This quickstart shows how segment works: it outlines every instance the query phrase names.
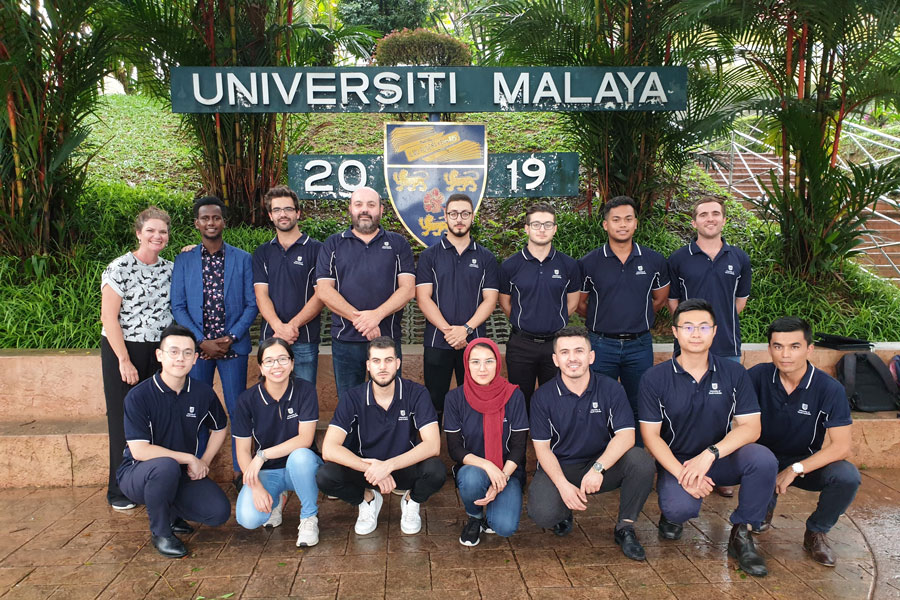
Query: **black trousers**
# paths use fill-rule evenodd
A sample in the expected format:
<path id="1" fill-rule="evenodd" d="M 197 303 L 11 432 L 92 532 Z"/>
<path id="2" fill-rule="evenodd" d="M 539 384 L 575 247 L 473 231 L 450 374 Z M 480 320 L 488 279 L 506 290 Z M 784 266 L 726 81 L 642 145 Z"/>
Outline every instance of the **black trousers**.
<path id="1" fill-rule="evenodd" d="M 116 471 L 121 463 L 126 445 L 124 429 L 124 399 L 133 386 L 122 381 L 119 369 L 119 362 L 106 337 L 101 335 L 101 363 L 108 424 L 109 444 L 109 474 L 107 500 L 111 501 L 125 497 L 116 481 Z M 125 343 L 132 363 L 138 371 L 139 382 L 149 378 L 159 369 L 160 365 L 156 358 L 155 351 L 158 347 L 158 342 L 134 342 L 126 341 Z"/>
<path id="2" fill-rule="evenodd" d="M 553 344 L 552 340 L 541 342 L 535 342 L 515 333 L 511 333 L 506 348 L 506 362 L 508 378 L 510 382 L 519 386 L 524 395 L 528 413 L 530 416 L 530 399 L 535 389 L 535 379 L 540 386 L 556 376 L 558 369 L 552 360 Z"/>
<path id="3" fill-rule="evenodd" d="M 655 462 L 643 448 L 632 447 L 615 464 L 607 470 L 598 493 L 603 493 L 621 488 L 618 518 L 618 522 L 625 520 L 635 521 L 651 491 L 656 470 Z M 542 528 L 550 528 L 572 515 L 572 511 L 565 505 L 556 486 L 540 467 L 536 472 L 528 489 L 527 512 L 534 522 Z M 567 480 L 575 486 L 580 486 L 582 477 L 592 467 L 594 460 L 583 463 L 567 464 L 560 465 Z"/>
<path id="4" fill-rule="evenodd" d="M 445 397 L 450 388 L 451 378 L 455 373 L 457 386 L 462 385 L 464 380 L 464 349 L 459 350 L 438 348 L 424 346 L 423 365 L 424 382 L 429 393 L 438 416 L 439 423 L 441 427 Z"/>
<path id="5" fill-rule="evenodd" d="M 319 490 L 324 494 L 336 497 L 354 506 L 363 503 L 365 488 L 376 489 L 366 481 L 364 473 L 333 462 L 326 462 L 317 470 L 316 481 Z M 410 498 L 417 503 L 422 503 L 442 488 L 447 476 L 446 468 L 439 457 L 430 457 L 421 462 L 393 472 L 393 477 L 398 489 L 410 489 Z"/>

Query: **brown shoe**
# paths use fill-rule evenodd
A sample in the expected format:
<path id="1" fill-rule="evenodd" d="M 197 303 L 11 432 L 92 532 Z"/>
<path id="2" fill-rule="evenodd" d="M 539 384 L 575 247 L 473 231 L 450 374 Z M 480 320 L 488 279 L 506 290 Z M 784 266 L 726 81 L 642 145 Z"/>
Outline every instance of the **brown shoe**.
<path id="1" fill-rule="evenodd" d="M 836 561 L 834 553 L 828 542 L 826 533 L 820 532 L 814 532 L 807 529 L 805 533 L 803 547 L 810 555 L 814 561 L 825 566 L 831 567 L 835 566 Z"/>
<path id="2" fill-rule="evenodd" d="M 728 498 L 732 498 L 734 495 L 734 486 L 715 486 L 715 490 L 717 494 L 723 497 Z"/>

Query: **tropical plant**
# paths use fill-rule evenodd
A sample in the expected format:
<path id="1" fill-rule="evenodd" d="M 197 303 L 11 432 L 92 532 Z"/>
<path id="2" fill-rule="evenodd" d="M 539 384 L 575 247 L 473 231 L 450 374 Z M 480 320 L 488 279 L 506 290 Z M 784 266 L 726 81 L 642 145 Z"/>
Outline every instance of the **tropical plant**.
<path id="1" fill-rule="evenodd" d="M 684 65 L 688 67 L 687 111 L 679 112 L 566 112 L 567 129 L 581 155 L 582 165 L 587 169 L 590 188 L 595 185 L 601 201 L 621 193 L 635 198 L 644 214 L 661 195 L 667 194 L 666 182 L 694 159 L 703 142 L 727 132 L 738 102 L 748 96 L 748 88 L 737 72 L 726 70 L 719 59 L 723 50 L 719 48 L 715 36 L 702 26 L 671 18 L 670 10 L 677 2 L 574 0 L 505 0 L 473 11 L 467 18 L 483 31 L 484 61 L 501 65 L 600 66 Z"/>
<path id="2" fill-rule="evenodd" d="M 383 34 L 396 30 L 402 30 L 403 28 L 414 29 L 424 24 L 429 15 L 429 0 L 340 0 L 337 9 L 340 20 L 347 25 L 365 26 Z"/>
<path id="3" fill-rule="evenodd" d="M 482 41 L 485 36 L 480 26 L 473 20 L 465 18 L 468 14 L 484 6 L 491 4 L 491 0 L 433 0 L 432 19 L 434 28 L 440 30 L 449 35 L 468 44 L 472 49 L 474 58 L 476 63 L 482 63 L 483 47 Z"/>
<path id="4" fill-rule="evenodd" d="M 304 3 L 281 0 L 248 1 L 244 0 L 119 0 L 120 16 L 128 59 L 138 67 L 140 84 L 170 107 L 170 70 L 177 66 L 320 66 L 332 64 L 337 51 L 365 57 L 372 39 L 372 32 L 360 27 L 335 27 L 296 19 L 310 9 Z M 203 191 L 223 198 L 230 208 L 233 219 L 253 223 L 265 219 L 262 198 L 267 189 L 284 180 L 287 152 L 303 152 L 309 135 L 308 117 L 269 113 L 184 114 L 182 125 L 193 137 Z"/>
<path id="5" fill-rule="evenodd" d="M 84 143 L 90 130 L 86 123 L 98 101 L 99 87 L 113 53 L 114 37 L 96 18 L 106 3 L 87 0 L 46 0 L 40 3 L 0 2 L 0 94 L 5 109 L 0 112 L 0 251 L 24 258 L 57 250 L 68 244 L 77 233 L 71 229 L 69 218 L 74 203 L 83 189 L 86 167 L 92 155 Z"/>
<path id="6" fill-rule="evenodd" d="M 466 44 L 449 35 L 437 33 L 425 29 L 420 28 L 413 30 L 405 29 L 391 33 L 378 40 L 374 57 L 375 63 L 380 66 L 405 65 L 436 66 L 470 66 L 472 61 L 471 51 Z"/>

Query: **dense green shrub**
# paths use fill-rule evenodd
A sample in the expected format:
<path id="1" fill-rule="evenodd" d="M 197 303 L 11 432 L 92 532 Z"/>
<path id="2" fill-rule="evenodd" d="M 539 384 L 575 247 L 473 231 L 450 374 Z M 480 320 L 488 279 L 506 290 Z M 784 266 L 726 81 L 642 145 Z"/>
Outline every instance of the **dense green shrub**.
<path id="1" fill-rule="evenodd" d="M 466 44 L 448 35 L 437 33 L 420 28 L 414 30 L 404 29 L 400 31 L 394 31 L 381 39 L 376 43 L 375 62 L 380 66 L 407 65 L 436 66 L 470 66 L 472 61 L 471 51 Z"/>
<path id="2" fill-rule="evenodd" d="M 338 4 L 338 16 L 345 25 L 365 26 L 379 32 L 384 33 L 405 28 L 416 28 L 424 24 L 429 15 L 429 0 L 379 0 L 375 3 L 371 0 L 342 0 Z"/>

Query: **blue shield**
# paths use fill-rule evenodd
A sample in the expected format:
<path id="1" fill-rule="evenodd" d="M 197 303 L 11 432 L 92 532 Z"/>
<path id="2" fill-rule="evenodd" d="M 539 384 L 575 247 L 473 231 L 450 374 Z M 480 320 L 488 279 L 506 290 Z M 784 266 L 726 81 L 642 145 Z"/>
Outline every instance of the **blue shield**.
<path id="1" fill-rule="evenodd" d="M 423 122 L 385 123 L 385 144 L 384 157 L 385 179 L 389 197 L 396 213 L 407 230 L 424 246 L 434 245 L 446 230 L 443 208 L 447 198 L 454 193 L 464 193 L 470 197 L 477 213 L 486 186 L 487 168 L 486 130 L 484 124 Z"/>

